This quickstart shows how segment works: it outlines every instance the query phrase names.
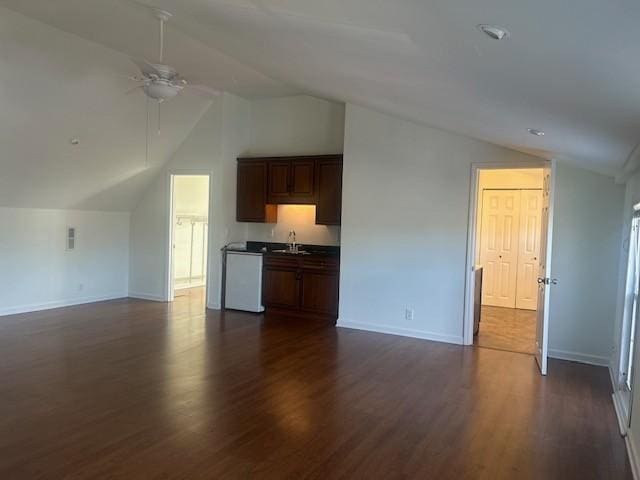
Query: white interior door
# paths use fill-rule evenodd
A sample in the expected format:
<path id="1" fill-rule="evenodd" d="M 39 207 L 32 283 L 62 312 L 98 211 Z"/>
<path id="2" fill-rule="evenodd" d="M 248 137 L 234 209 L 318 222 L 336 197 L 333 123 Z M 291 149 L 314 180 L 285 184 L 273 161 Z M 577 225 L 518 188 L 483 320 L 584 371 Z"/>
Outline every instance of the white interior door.
<path id="1" fill-rule="evenodd" d="M 550 280 L 551 270 L 552 207 L 552 198 L 553 192 L 551 171 L 551 167 L 545 167 L 544 172 L 544 178 L 542 194 L 542 203 L 540 249 L 538 268 L 538 286 L 536 346 L 536 359 L 542 375 L 547 375 L 548 326 L 549 320 L 549 285 L 555 284 L 556 280 Z"/>
<path id="2" fill-rule="evenodd" d="M 517 275 L 516 300 L 516 308 L 523 309 L 536 310 L 538 301 L 538 285 L 537 283 L 540 248 L 542 206 L 542 190 L 521 190 L 520 213 L 520 222 L 519 245 Z"/>
<path id="3" fill-rule="evenodd" d="M 483 267 L 483 283 L 482 304 L 496 306 L 514 308 L 516 300 L 516 290 L 518 255 L 518 238 L 520 218 L 520 190 L 484 190 L 482 208 L 480 261 Z"/>

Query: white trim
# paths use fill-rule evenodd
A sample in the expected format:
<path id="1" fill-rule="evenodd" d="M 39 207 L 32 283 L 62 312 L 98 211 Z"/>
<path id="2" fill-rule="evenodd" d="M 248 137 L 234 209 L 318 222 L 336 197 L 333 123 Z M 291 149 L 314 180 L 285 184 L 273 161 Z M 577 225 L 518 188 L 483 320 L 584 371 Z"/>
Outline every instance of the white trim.
<path id="1" fill-rule="evenodd" d="M 432 332 L 404 328 L 392 326 L 342 320 L 339 319 L 336 327 L 381 333 L 422 339 L 459 345 L 463 345 L 463 337 L 454 335 L 443 334 Z"/>
<path id="2" fill-rule="evenodd" d="M 221 310 L 221 304 L 218 302 L 214 303 L 207 303 L 206 307 L 207 309 L 216 310 Z"/>
<path id="3" fill-rule="evenodd" d="M 620 391 L 618 390 L 612 393 L 612 399 L 621 436 L 625 437 L 628 433 L 627 424 L 627 416 L 625 413 L 624 403 L 619 395 Z"/>
<path id="4" fill-rule="evenodd" d="M 556 191 L 557 162 L 554 158 L 548 166 L 544 168 L 549 168 L 550 181 L 549 190 L 549 203 L 547 217 L 546 260 L 545 258 L 545 274 L 547 278 L 553 278 L 552 258 L 554 219 Z M 542 375 L 547 375 L 549 351 L 548 344 L 550 321 L 550 299 L 551 295 L 550 286 L 552 285 L 547 285 L 544 289 L 542 342 L 535 357 L 539 362 L 540 371 Z M 605 365 L 608 365 L 608 358 Z"/>
<path id="5" fill-rule="evenodd" d="M 174 291 L 186 290 L 189 289 L 194 288 L 198 288 L 204 286 L 206 286 L 206 283 L 203 279 L 202 281 L 192 284 L 178 286 L 174 286 Z"/>
<path id="6" fill-rule="evenodd" d="M 113 293 L 105 295 L 101 295 L 71 299 L 58 300 L 18 306 L 0 309 L 0 316 L 19 314 L 72 306 L 98 302 L 126 298 L 128 293 L 121 292 L 119 293 Z"/>
<path id="7" fill-rule="evenodd" d="M 576 352 L 552 349 L 548 349 L 548 356 L 552 358 L 557 359 L 577 362 L 592 365 L 608 367 L 610 362 L 608 357 Z"/>
<path id="8" fill-rule="evenodd" d="M 167 302 L 166 298 L 162 295 L 151 294 L 138 292 L 129 292 L 128 297 L 131 298 L 161 302 Z"/>
<path id="9" fill-rule="evenodd" d="M 633 476 L 634 480 L 640 480 L 640 463 L 637 451 L 635 447 L 636 443 L 634 439 L 633 433 L 630 429 L 625 438 L 625 442 L 627 449 L 628 458 L 630 463 Z"/>
<path id="10" fill-rule="evenodd" d="M 463 326 L 463 344 L 468 345 L 473 345 L 473 314 L 474 272 L 476 247 L 476 218 L 480 170 L 503 169 L 527 169 L 553 167 L 553 163 L 546 160 L 528 161 L 477 163 L 471 163 L 471 175 L 469 192 L 468 226 L 467 239 L 467 253 L 465 267 L 465 286 L 464 303 Z M 550 214 L 553 200 L 552 196 L 550 199 Z M 555 173 L 552 169 L 552 181 Z"/>

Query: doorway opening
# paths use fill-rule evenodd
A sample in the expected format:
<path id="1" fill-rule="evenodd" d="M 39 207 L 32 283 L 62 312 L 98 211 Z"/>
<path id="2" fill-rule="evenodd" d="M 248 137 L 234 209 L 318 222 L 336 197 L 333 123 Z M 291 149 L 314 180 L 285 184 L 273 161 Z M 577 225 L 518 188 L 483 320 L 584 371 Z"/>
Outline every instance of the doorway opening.
<path id="1" fill-rule="evenodd" d="M 169 278 L 169 300 L 172 301 L 179 297 L 188 297 L 189 304 L 201 304 L 205 308 L 207 295 L 209 227 L 210 175 L 171 175 L 170 181 L 171 199 L 171 238 Z"/>
<path id="2" fill-rule="evenodd" d="M 547 278 L 550 259 L 548 243 L 550 237 L 549 220 L 552 202 L 551 166 L 543 164 L 519 167 L 475 167 L 470 216 L 470 267 L 467 282 L 467 309 L 465 317 L 465 343 L 480 347 L 511 351 L 536 356 L 542 373 L 546 375 L 546 354 L 548 311 L 547 286 L 552 282 Z"/>

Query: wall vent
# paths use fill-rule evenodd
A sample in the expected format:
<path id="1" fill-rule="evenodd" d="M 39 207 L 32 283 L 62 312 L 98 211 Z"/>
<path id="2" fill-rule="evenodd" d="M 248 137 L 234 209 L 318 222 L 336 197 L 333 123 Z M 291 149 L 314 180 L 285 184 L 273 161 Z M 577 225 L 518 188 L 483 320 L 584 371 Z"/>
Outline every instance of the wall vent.
<path id="1" fill-rule="evenodd" d="M 66 250 L 75 250 L 76 242 L 76 231 L 75 227 L 67 227 L 66 246 Z"/>

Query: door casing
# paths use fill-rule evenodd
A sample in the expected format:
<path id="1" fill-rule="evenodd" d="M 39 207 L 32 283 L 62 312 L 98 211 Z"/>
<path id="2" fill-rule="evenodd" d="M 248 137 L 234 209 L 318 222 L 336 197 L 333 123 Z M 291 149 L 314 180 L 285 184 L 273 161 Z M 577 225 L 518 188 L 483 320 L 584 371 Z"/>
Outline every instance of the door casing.
<path id="1" fill-rule="evenodd" d="M 465 284 L 463 326 L 463 345 L 473 345 L 473 317 L 474 273 L 476 245 L 479 240 L 476 235 L 477 229 L 477 219 L 479 180 L 479 171 L 489 169 L 513 169 L 550 168 L 551 176 L 547 237 L 546 274 L 550 278 L 552 274 L 551 265 L 553 230 L 553 217 L 555 193 L 556 159 L 549 161 L 545 160 L 535 161 L 509 162 L 472 163 L 470 178 L 467 243 L 467 258 L 465 266 Z M 545 356 L 548 348 L 549 296 L 548 291 L 545 296 L 543 348 Z M 546 360 L 544 368 L 541 368 L 541 373 L 546 376 Z"/>

